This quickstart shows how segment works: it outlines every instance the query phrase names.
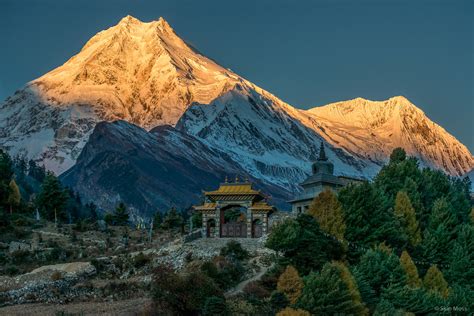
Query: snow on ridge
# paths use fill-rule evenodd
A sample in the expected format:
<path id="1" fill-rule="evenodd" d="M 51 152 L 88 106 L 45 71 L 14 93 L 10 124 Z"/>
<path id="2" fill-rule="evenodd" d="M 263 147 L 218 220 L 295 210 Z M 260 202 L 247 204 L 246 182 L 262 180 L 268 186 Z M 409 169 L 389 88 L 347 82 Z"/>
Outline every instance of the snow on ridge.
<path id="1" fill-rule="evenodd" d="M 275 96 L 197 52 L 180 38 L 165 20 L 144 22 L 127 15 L 116 25 L 93 36 L 78 53 L 61 66 L 32 81 L 22 90 L 0 105 L 0 145 L 8 147 L 13 153 L 23 153 L 42 162 L 57 173 L 63 172 L 75 162 L 96 124 L 101 121 L 125 120 L 146 129 L 165 124 L 174 125 L 178 122 L 180 129 L 199 138 L 206 144 L 226 151 L 255 175 L 277 183 L 296 182 L 309 172 L 310 160 L 315 158 L 321 139 L 329 144 L 328 154 L 335 163 L 337 172 L 345 175 L 372 176 L 385 161 L 394 147 L 402 146 L 411 154 L 417 155 L 428 165 L 444 169 L 452 174 L 462 174 L 474 166 L 473 157 L 465 147 L 443 129 L 429 120 L 422 112 L 401 95 L 385 101 L 371 101 L 360 98 L 331 104 L 305 111 L 293 107 Z M 35 137 L 36 133 L 43 133 L 41 137 Z"/>

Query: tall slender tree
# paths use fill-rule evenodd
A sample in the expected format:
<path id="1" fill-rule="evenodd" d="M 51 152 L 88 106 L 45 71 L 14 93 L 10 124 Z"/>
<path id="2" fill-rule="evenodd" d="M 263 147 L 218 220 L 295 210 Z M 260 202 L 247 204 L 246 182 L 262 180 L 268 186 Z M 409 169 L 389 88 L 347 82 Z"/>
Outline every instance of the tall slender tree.
<path id="1" fill-rule="evenodd" d="M 13 208 L 15 207 L 18 207 L 20 205 L 21 197 L 21 196 L 19 188 L 14 179 L 13 178 L 10 182 L 9 186 L 10 188 L 10 194 L 8 198 L 8 202 L 10 210 L 10 214 L 14 213 L 13 212 Z"/>
<path id="2" fill-rule="evenodd" d="M 428 270 L 423 280 L 423 284 L 428 291 L 435 293 L 445 298 L 447 298 L 449 294 L 448 284 L 444 278 L 442 272 L 438 269 L 436 265 L 432 265 Z"/>
<path id="3" fill-rule="evenodd" d="M 301 294 L 303 286 L 303 282 L 299 275 L 297 270 L 293 266 L 289 265 L 280 276 L 278 280 L 277 286 L 277 290 L 285 294 L 291 304 L 295 304 Z"/>
<path id="4" fill-rule="evenodd" d="M 336 237 L 341 240 L 343 239 L 346 227 L 344 221 L 342 207 L 336 196 L 333 191 L 327 189 L 319 194 L 313 201 L 309 209 L 308 213 L 316 218 L 322 230 Z"/>
<path id="5" fill-rule="evenodd" d="M 68 194 L 54 174 L 48 172 L 45 178 L 41 187 L 41 190 L 36 200 L 37 205 L 45 217 L 50 220 L 64 220 L 67 216 L 65 208 L 69 197 Z"/>
<path id="6" fill-rule="evenodd" d="M 395 201 L 395 206 L 394 208 L 395 214 L 399 219 L 404 230 L 412 246 L 417 246 L 421 241 L 421 235 L 416 217 L 415 210 L 412 205 L 409 197 L 407 193 L 403 191 L 398 191 Z"/>
<path id="7" fill-rule="evenodd" d="M 419 277 L 417 268 L 410 256 L 406 250 L 404 250 L 401 255 L 400 259 L 400 263 L 407 277 L 407 284 L 411 287 L 420 287 L 422 284 L 421 280 Z"/>

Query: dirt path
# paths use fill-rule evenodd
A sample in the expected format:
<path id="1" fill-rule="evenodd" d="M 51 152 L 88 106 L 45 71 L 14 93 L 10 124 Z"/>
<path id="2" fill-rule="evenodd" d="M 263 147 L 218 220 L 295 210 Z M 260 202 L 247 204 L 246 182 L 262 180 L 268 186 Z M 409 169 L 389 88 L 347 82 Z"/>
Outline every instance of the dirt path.
<path id="1" fill-rule="evenodd" d="M 225 293 L 225 296 L 228 297 L 241 293 L 247 284 L 254 281 L 260 280 L 260 279 L 268 270 L 272 268 L 274 264 L 272 263 L 270 266 L 266 267 L 262 267 L 262 269 L 257 274 L 252 277 L 241 282 L 236 286 Z"/>

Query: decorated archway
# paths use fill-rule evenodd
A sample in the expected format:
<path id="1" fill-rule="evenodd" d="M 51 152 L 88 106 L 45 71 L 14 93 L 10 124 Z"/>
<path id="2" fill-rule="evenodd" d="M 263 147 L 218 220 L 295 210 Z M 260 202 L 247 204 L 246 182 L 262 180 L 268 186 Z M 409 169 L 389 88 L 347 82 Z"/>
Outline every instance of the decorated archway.
<path id="1" fill-rule="evenodd" d="M 221 230 L 220 235 L 222 237 L 247 237 L 247 220 L 246 218 L 247 208 L 240 205 L 229 205 L 220 209 Z"/>

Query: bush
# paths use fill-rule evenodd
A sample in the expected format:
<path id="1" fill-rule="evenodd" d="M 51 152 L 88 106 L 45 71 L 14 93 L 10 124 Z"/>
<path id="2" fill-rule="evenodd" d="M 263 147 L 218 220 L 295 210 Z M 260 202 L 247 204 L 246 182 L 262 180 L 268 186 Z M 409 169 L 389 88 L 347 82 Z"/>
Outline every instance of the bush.
<path id="1" fill-rule="evenodd" d="M 140 268 L 146 265 L 146 264 L 150 263 L 151 259 L 148 255 L 146 255 L 141 252 L 140 253 L 136 255 L 133 259 L 133 264 L 135 268 Z"/>
<path id="2" fill-rule="evenodd" d="M 281 310 L 288 306 L 289 302 L 289 301 L 285 294 L 279 291 L 273 291 L 270 297 L 270 303 L 276 312 L 277 311 Z"/>
<path id="3" fill-rule="evenodd" d="M 158 266 L 153 273 L 152 293 L 153 301 L 153 310 L 158 313 L 165 314 L 190 315 L 199 314 L 203 310 L 207 299 L 213 296 L 222 297 L 222 292 L 211 278 L 201 273 L 194 272 L 184 276 L 176 273 L 170 267 L 164 266 Z"/>
<path id="4" fill-rule="evenodd" d="M 206 299 L 205 302 L 203 311 L 203 315 L 210 316 L 217 316 L 224 315 L 228 314 L 227 306 L 225 301 L 226 300 L 220 297 L 212 296 Z"/>
<path id="5" fill-rule="evenodd" d="M 270 294 L 266 289 L 266 288 L 262 286 L 259 282 L 255 281 L 249 283 L 244 287 L 243 291 L 248 299 L 251 301 L 256 300 L 261 300 L 265 298 L 270 296 Z"/>
<path id="6" fill-rule="evenodd" d="M 221 249 L 220 254 L 221 256 L 225 256 L 225 257 L 229 256 L 234 258 L 238 260 L 243 260 L 248 258 L 249 254 L 247 250 L 243 249 L 240 243 L 236 241 L 231 240 Z"/>
<path id="7" fill-rule="evenodd" d="M 244 269 L 238 260 L 229 260 L 232 258 L 226 258 L 221 256 L 217 256 L 212 261 L 206 262 L 201 266 L 201 270 L 204 274 L 213 279 L 220 288 L 225 290 L 237 284 L 241 280 L 244 273 Z"/>

